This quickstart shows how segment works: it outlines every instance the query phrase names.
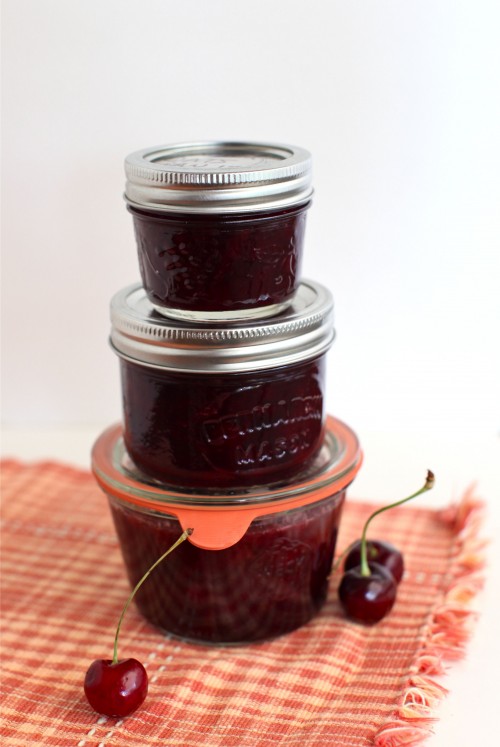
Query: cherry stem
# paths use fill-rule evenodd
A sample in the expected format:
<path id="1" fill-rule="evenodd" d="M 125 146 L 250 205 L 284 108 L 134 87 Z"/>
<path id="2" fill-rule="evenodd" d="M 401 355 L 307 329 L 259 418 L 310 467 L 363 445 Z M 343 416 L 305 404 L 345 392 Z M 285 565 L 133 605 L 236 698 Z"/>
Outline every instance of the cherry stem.
<path id="1" fill-rule="evenodd" d="M 338 556 L 335 561 L 332 567 L 330 574 L 331 575 L 336 572 L 340 565 L 342 561 L 354 547 L 357 543 L 357 540 L 352 541 Z"/>
<path id="2" fill-rule="evenodd" d="M 369 517 L 364 526 L 361 539 L 360 556 L 360 560 L 361 576 L 370 576 L 371 572 L 368 563 L 367 555 L 366 538 L 367 530 L 370 523 L 376 516 L 388 510 L 401 505 L 411 500 L 421 494 L 429 490 L 433 487 L 435 480 L 434 474 L 428 469 L 425 484 L 418 491 L 403 499 L 388 505 L 382 507 L 378 509 Z"/>
<path id="3" fill-rule="evenodd" d="M 115 664 L 118 662 L 118 639 L 122 623 L 126 612 L 136 593 L 155 568 L 175 549 L 193 533 L 193 529 L 187 528 L 172 546 L 160 557 L 154 563 L 146 572 L 134 587 L 125 604 L 121 613 L 118 623 L 115 636 L 113 658 L 112 663 Z"/>

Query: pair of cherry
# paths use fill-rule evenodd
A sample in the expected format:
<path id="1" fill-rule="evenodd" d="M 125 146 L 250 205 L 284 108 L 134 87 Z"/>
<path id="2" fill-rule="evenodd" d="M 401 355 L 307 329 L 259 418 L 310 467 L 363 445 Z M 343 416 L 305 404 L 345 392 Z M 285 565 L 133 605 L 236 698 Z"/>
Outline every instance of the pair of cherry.
<path id="1" fill-rule="evenodd" d="M 384 511 L 402 504 L 431 489 L 434 483 L 434 474 L 428 470 L 425 484 L 419 491 L 395 503 L 380 508 L 371 515 L 365 524 L 360 540 L 354 543 L 340 556 L 340 560 L 344 559 L 344 571 L 338 591 L 340 601 L 348 617 L 353 620 L 370 624 L 380 621 L 392 608 L 396 599 L 397 587 L 403 575 L 404 567 L 403 556 L 397 549 L 388 543 L 376 540 L 367 541 L 366 537 L 368 526 L 375 517 Z M 148 570 L 133 589 L 121 613 L 115 636 L 113 660 L 95 660 L 87 671 L 84 682 L 84 690 L 89 703 L 98 713 L 109 716 L 124 717 L 136 710 L 145 700 L 148 690 L 148 676 L 142 664 L 134 658 L 119 660 L 117 650 L 119 633 L 124 616 L 137 591 L 155 568 L 179 545 L 191 534 L 193 530 L 187 529 L 179 538 Z"/>
<path id="2" fill-rule="evenodd" d="M 367 528 L 373 519 L 382 512 L 403 504 L 433 487 L 435 474 L 428 470 L 424 486 L 417 492 L 397 502 L 380 508 L 369 517 L 364 527 L 361 539 L 355 542 L 345 553 L 344 572 L 338 590 L 339 600 L 347 616 L 352 620 L 369 624 L 377 622 L 387 615 L 395 603 L 398 585 L 402 578 L 404 570 L 404 563 L 402 553 L 389 543 L 378 540 L 366 540 Z"/>

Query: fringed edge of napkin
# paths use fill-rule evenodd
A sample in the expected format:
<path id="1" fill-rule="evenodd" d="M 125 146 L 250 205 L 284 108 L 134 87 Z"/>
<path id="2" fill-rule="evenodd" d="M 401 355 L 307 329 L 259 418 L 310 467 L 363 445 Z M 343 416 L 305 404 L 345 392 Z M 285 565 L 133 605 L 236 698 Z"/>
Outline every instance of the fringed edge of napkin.
<path id="1" fill-rule="evenodd" d="M 470 607 L 470 603 L 485 584 L 482 572 L 485 564 L 485 541 L 479 537 L 484 511 L 484 503 L 475 496 L 475 487 L 471 486 L 458 504 L 454 504 L 439 513 L 438 518 L 449 526 L 456 538 L 451 557 L 448 582 L 441 604 L 434 610 L 426 627 L 422 646 L 391 719 L 377 733 L 374 740 L 375 747 L 417 747 L 433 733 L 432 725 L 437 719 L 435 715 L 436 708 L 448 691 L 431 677 L 444 674 L 446 661 L 458 660 L 464 655 L 466 644 L 472 632 L 472 623 L 477 614 Z"/>

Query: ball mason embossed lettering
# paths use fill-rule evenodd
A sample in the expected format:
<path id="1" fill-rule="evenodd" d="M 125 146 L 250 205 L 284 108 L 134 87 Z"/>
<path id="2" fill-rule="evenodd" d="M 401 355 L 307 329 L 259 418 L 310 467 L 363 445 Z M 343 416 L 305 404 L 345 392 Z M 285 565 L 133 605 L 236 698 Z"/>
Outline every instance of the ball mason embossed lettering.
<path id="1" fill-rule="evenodd" d="M 118 293 L 112 301 L 112 324 L 111 343 L 120 358 L 125 443 L 131 459 L 146 475 L 171 486 L 190 489 L 233 488 L 270 484 L 296 477 L 311 463 L 321 446 L 325 428 L 325 380 L 326 354 L 334 339 L 332 297 L 318 282 L 302 281 L 292 306 L 271 320 L 258 320 L 246 325 L 208 326 L 167 319 L 157 314 L 140 286 L 132 286 Z"/>

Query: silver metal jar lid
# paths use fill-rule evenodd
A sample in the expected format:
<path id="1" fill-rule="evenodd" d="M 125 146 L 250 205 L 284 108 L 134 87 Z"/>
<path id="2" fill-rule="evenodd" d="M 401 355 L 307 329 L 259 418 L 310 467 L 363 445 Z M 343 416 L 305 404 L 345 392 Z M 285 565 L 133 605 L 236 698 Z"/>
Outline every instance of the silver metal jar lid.
<path id="1" fill-rule="evenodd" d="M 111 301 L 111 345 L 120 357 L 152 367 L 178 371 L 208 373 L 253 371 L 293 364 L 314 358 L 326 352 L 331 345 L 335 335 L 333 324 L 333 300 L 330 292 L 320 284 L 312 281 L 302 281 L 292 304 L 286 311 L 270 319 L 255 321 L 251 324 L 233 324 L 229 327 L 181 322 L 161 316 L 154 310 L 141 284 L 135 284 L 118 292 Z"/>
<path id="2" fill-rule="evenodd" d="M 307 150 L 290 145 L 244 142 L 224 142 L 210 141 L 150 147 L 133 153 L 125 159 L 126 184 L 125 197 L 130 206 L 161 211 L 192 213 L 236 213 L 286 208 L 305 203 L 311 198 L 311 156 Z"/>

